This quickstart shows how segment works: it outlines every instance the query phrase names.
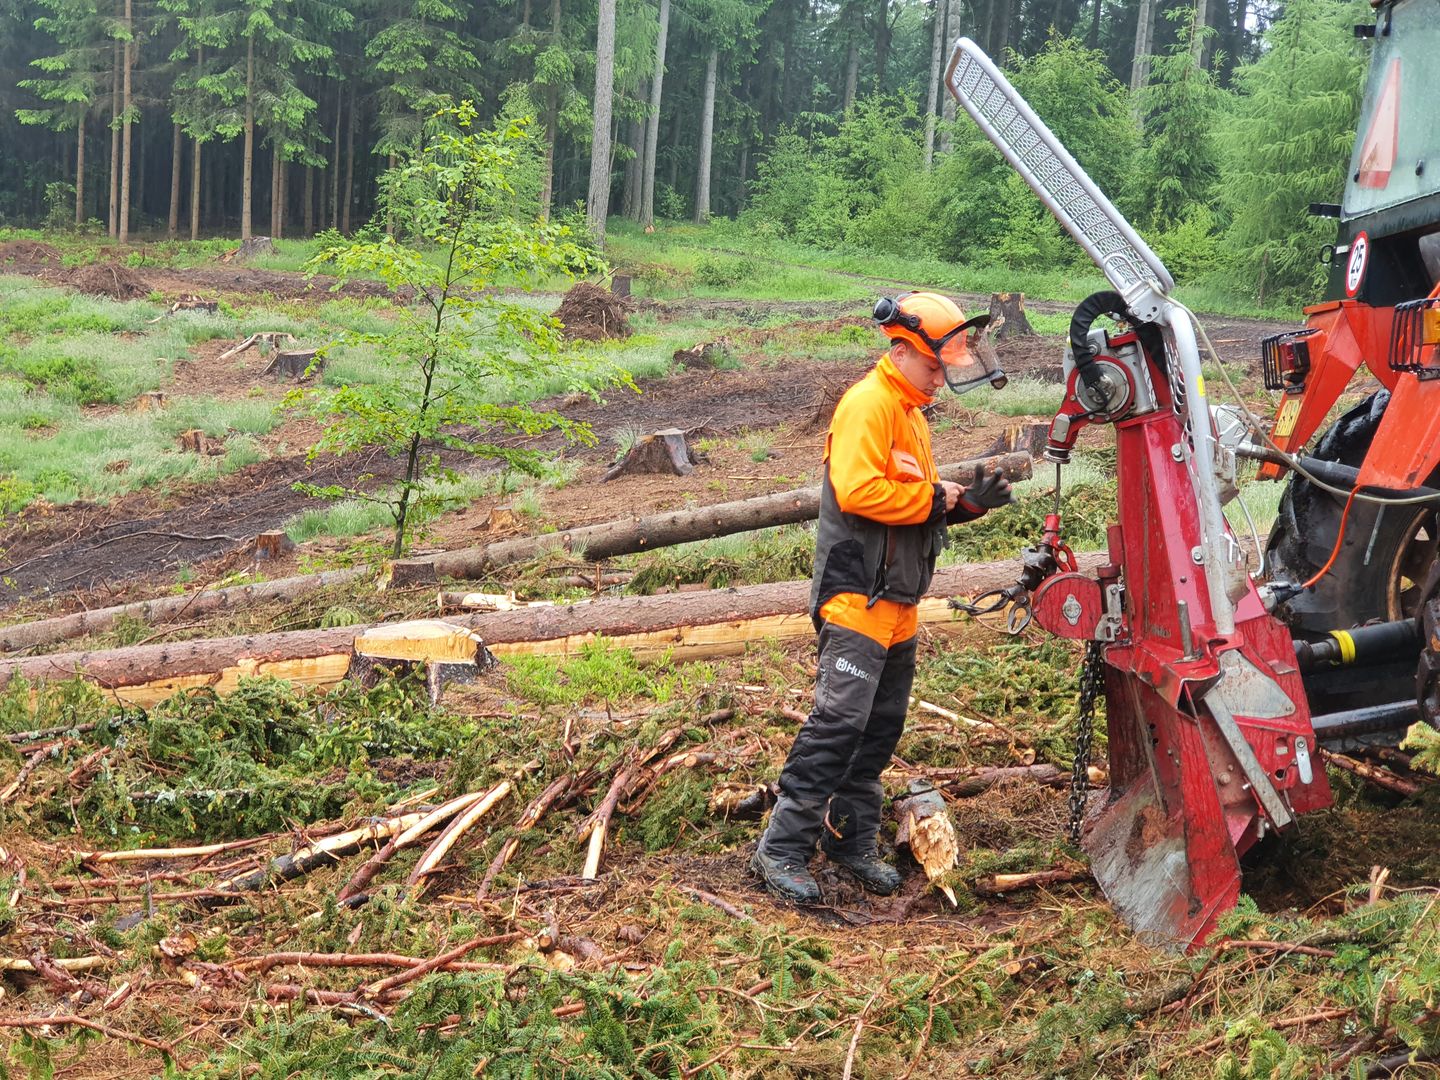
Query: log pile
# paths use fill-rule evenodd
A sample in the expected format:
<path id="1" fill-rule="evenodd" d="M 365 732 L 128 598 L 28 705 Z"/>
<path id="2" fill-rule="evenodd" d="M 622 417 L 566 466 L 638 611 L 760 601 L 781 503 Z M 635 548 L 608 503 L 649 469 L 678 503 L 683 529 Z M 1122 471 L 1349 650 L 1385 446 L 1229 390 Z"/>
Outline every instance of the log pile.
<path id="1" fill-rule="evenodd" d="M 664 655 L 681 661 L 738 654 L 751 642 L 797 640 L 815 632 L 808 613 L 809 581 L 643 597 L 622 597 L 457 617 L 450 622 L 476 634 L 497 658 L 519 655 L 573 655 L 602 637 L 646 660 Z M 19 676 L 32 685 L 78 677 L 91 681 L 115 699 L 141 705 L 153 704 L 181 690 L 205 687 L 227 694 L 244 678 L 269 675 L 309 686 L 332 686 L 346 677 L 355 654 L 355 643 L 373 628 L 362 626 L 297 631 L 130 647 L 106 651 L 56 654 L 0 663 L 0 686 Z M 1013 583 L 1018 565 L 1008 561 L 943 568 L 936 573 L 930 595 L 920 603 L 919 621 L 934 633 L 964 626 L 947 604 L 948 596 L 974 593 Z M 1082 570 L 1100 564 L 1101 555 L 1080 556 Z"/>

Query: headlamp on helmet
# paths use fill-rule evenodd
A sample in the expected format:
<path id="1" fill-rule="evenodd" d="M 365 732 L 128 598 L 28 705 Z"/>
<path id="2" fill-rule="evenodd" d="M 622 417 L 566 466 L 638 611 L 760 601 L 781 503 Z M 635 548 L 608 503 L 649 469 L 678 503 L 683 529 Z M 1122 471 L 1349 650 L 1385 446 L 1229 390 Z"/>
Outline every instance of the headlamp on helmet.
<path id="1" fill-rule="evenodd" d="M 993 357 L 993 350 L 986 348 L 971 349 L 970 345 L 989 322 L 991 317 L 985 313 L 966 320 L 963 311 L 949 298 L 929 292 L 908 292 L 895 297 L 882 297 L 875 304 L 872 316 L 891 340 L 905 340 L 923 352 L 939 360 L 947 384 L 953 392 L 962 393 L 988 382 L 999 388 L 1005 384 L 1006 378 Z"/>

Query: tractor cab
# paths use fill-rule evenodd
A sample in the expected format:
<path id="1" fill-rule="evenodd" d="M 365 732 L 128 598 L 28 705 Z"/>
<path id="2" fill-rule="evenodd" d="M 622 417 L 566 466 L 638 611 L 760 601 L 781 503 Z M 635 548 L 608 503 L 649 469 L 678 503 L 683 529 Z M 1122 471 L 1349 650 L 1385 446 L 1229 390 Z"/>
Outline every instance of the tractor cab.
<path id="1" fill-rule="evenodd" d="M 1378 308 L 1426 297 L 1440 281 L 1440 109 L 1435 109 L 1435 80 L 1440 74 L 1440 0 L 1399 0 L 1377 6 L 1375 23 L 1356 26 L 1356 35 L 1370 40 L 1373 52 L 1343 197 L 1339 206 L 1316 206 L 1317 212 L 1339 213 L 1340 226 L 1330 265 L 1327 300 L 1353 299 Z"/>

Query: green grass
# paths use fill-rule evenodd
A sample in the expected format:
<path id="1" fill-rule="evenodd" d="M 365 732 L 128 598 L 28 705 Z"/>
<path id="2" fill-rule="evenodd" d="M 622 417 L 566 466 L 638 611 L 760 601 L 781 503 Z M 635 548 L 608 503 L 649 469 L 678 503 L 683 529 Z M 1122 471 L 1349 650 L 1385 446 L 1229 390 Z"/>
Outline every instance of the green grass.
<path id="1" fill-rule="evenodd" d="M 1044 271 L 962 265 L 938 259 L 891 255 L 860 250 L 828 250 L 757 233 L 736 222 L 718 219 L 705 226 L 671 222 L 661 223 L 649 236 L 629 222 L 615 220 L 607 231 L 607 254 L 619 266 L 637 274 L 637 291 L 656 297 L 683 295 L 744 297 L 754 299 L 815 300 L 869 299 L 899 287 L 979 294 L 1018 290 L 1031 299 L 1078 302 L 1095 291 L 1111 288 L 1097 269 L 1086 263 Z M 1220 282 L 1181 283 L 1176 296 L 1198 311 L 1259 318 L 1298 319 L 1298 312 L 1287 307 L 1260 308 L 1252 298 L 1231 292 Z"/>
<path id="2" fill-rule="evenodd" d="M 960 399 L 965 408 L 989 412 L 1011 417 L 1030 416 L 1051 416 L 1057 411 L 1064 397 L 1063 384 L 1046 382 L 1026 376 L 1010 378 L 1005 387 L 997 390 L 987 384 L 969 392 Z"/>

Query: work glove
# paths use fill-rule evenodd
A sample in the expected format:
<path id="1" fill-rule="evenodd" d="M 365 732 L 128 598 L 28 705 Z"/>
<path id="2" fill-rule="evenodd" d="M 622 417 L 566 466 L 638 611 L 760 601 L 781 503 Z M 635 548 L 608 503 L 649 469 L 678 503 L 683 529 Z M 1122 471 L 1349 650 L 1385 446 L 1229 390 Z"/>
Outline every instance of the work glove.
<path id="1" fill-rule="evenodd" d="M 974 478 L 965 488 L 959 500 L 958 505 L 973 514 L 978 516 L 994 508 L 1015 503 L 1015 497 L 1011 484 L 1000 471 L 987 474 L 982 466 L 976 465 Z"/>

